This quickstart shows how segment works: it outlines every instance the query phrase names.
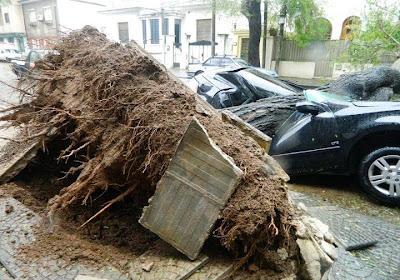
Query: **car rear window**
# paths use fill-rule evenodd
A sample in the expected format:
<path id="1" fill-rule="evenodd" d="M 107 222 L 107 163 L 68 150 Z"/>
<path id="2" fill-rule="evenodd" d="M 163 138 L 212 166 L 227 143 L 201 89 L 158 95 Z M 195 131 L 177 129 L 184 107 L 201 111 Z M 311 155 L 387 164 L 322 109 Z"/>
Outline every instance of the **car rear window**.
<path id="1" fill-rule="evenodd" d="M 291 95 L 299 91 L 279 80 L 269 76 L 266 74 L 261 72 L 256 69 L 252 68 L 247 68 L 237 72 L 237 74 L 244 78 L 252 87 L 256 89 L 258 95 L 261 97 L 265 96 L 266 97 L 271 96 L 271 92 L 274 95 Z"/>
<path id="2" fill-rule="evenodd" d="M 249 64 L 244 60 L 239 58 L 235 58 L 233 59 L 238 65 L 243 66 L 250 66 L 250 64 Z"/>
<path id="3" fill-rule="evenodd" d="M 220 66 L 228 66 L 233 64 L 233 61 L 231 59 L 227 58 L 220 58 Z"/>
<path id="4" fill-rule="evenodd" d="M 209 58 L 204 64 L 204 65 L 209 66 L 219 66 L 219 58 Z"/>

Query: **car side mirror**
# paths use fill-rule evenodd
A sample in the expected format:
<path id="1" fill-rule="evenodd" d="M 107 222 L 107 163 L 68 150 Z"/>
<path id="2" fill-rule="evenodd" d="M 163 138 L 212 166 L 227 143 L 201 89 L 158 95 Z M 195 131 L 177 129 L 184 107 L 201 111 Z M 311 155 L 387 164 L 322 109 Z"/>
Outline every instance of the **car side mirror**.
<path id="1" fill-rule="evenodd" d="M 298 102 L 296 105 L 296 110 L 301 113 L 305 114 L 318 115 L 319 113 L 324 111 L 323 108 L 322 108 L 316 104 L 306 101 L 302 102 Z"/>

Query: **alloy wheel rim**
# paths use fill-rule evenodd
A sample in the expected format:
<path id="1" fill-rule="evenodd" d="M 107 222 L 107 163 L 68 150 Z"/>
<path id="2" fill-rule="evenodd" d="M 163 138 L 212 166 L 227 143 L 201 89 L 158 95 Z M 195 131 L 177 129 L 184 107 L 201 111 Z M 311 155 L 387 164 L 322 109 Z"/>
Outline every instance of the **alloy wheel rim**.
<path id="1" fill-rule="evenodd" d="M 387 155 L 379 158 L 374 161 L 370 166 L 368 172 L 368 177 L 369 181 L 374 188 L 381 193 L 387 196 L 392 197 L 400 197 L 400 155 Z"/>

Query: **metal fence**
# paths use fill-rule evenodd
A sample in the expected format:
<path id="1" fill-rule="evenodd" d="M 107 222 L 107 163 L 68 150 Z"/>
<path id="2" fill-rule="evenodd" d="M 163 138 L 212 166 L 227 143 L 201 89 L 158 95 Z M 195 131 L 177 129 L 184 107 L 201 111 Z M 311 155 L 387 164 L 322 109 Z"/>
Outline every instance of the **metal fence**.
<path id="1" fill-rule="evenodd" d="M 314 77 L 332 77 L 333 74 L 334 64 L 336 62 L 345 54 L 347 50 L 349 45 L 348 41 L 337 40 L 321 41 L 317 41 L 310 44 L 305 47 L 299 47 L 295 41 L 288 40 L 284 40 L 282 44 L 281 55 L 281 61 L 313 62 L 317 63 L 316 64 Z M 276 56 L 277 45 L 275 45 L 273 53 L 273 57 L 277 57 Z"/>

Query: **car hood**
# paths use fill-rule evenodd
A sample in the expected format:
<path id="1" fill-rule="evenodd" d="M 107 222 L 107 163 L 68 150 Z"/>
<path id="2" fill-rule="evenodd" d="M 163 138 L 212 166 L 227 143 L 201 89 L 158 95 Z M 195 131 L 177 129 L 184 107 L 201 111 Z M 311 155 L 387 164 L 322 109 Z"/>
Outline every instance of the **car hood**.
<path id="1" fill-rule="evenodd" d="M 366 101 L 354 101 L 353 104 L 354 105 L 358 107 L 386 107 L 400 108 L 400 102 L 390 102 Z"/>

